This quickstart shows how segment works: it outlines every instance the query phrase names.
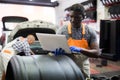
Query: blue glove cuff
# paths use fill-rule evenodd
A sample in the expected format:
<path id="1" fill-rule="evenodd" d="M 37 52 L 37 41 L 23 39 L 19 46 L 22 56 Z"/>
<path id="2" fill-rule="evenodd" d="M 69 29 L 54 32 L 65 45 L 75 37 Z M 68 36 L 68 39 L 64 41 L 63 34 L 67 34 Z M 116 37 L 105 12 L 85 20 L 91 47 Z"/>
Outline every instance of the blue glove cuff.
<path id="1" fill-rule="evenodd" d="M 81 52 L 82 49 L 74 46 L 71 46 L 70 49 L 72 52 Z"/>

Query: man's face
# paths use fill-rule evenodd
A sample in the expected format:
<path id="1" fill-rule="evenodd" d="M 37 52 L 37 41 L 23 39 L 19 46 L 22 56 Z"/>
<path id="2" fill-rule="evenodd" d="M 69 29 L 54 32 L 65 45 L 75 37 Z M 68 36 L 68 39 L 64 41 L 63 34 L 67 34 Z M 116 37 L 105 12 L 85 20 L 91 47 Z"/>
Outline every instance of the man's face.
<path id="1" fill-rule="evenodd" d="M 28 43 L 31 44 L 33 44 L 35 41 L 34 37 L 33 39 L 31 38 L 32 39 L 28 39 Z"/>
<path id="2" fill-rule="evenodd" d="M 78 28 L 80 27 L 82 19 L 83 19 L 83 16 L 79 13 L 81 12 L 70 11 L 70 21 L 73 27 Z"/>
<path id="3" fill-rule="evenodd" d="M 31 44 L 32 44 L 32 40 L 28 39 L 28 43 Z"/>

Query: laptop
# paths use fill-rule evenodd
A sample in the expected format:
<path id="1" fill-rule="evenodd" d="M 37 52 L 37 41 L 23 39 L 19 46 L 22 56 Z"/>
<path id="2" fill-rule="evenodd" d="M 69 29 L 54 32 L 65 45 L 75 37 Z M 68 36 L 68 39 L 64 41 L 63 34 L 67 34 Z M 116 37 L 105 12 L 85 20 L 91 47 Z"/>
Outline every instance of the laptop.
<path id="1" fill-rule="evenodd" d="M 43 50 L 52 51 L 56 50 L 56 48 L 60 48 L 64 49 L 66 53 L 70 54 L 71 52 L 67 43 L 67 40 L 65 35 L 49 34 L 43 33 L 36 33 L 36 35 L 40 43 L 41 47 Z"/>

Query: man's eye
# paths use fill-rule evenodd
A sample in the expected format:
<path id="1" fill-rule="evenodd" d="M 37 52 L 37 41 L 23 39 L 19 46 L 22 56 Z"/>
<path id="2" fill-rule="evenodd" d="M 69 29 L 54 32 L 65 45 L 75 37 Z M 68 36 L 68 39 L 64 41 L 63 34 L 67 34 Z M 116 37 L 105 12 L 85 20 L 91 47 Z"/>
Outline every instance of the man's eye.
<path id="1" fill-rule="evenodd" d="M 79 15 L 79 18 L 82 18 L 82 15 Z"/>
<path id="2" fill-rule="evenodd" d="M 74 16 L 69 16 L 72 18 Z"/>

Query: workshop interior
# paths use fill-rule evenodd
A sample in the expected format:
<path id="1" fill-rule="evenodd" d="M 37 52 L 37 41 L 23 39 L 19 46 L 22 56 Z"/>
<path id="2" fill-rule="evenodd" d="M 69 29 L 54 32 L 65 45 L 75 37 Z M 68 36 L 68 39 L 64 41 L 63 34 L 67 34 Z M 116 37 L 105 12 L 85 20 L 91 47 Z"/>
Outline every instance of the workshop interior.
<path id="1" fill-rule="evenodd" d="M 4 72 L 0 72 L 0 80 L 120 80 L 120 35 L 119 37 L 120 31 L 120 0 L 0 0 L 0 54 L 0 65 L 1 70 L 5 68 Z M 90 65 L 90 77 L 86 78 L 84 75 L 83 70 L 78 67 L 78 66 L 71 58 L 72 53 L 70 54 L 60 55 L 56 56 L 52 54 L 52 51 L 48 50 L 44 50 L 41 43 L 36 34 L 45 34 L 56 35 L 58 29 L 64 27 L 62 26 L 67 25 L 71 22 L 70 21 L 69 7 L 74 4 L 82 4 L 85 10 L 84 18 L 81 23 L 85 24 L 86 25 L 95 31 L 100 51 L 100 56 L 97 58 L 90 57 L 89 59 Z M 1 57 L 7 56 L 3 54 L 4 48 L 9 47 L 6 45 L 13 41 L 18 37 L 22 36 L 23 37 L 28 37 L 26 36 L 30 34 L 31 34 L 35 37 L 35 41 L 34 43 L 30 45 L 30 49 L 35 53 L 34 55 L 26 56 L 25 57 L 25 53 L 21 52 L 11 56 L 11 58 L 8 63 L 8 64 L 4 64 L 5 62 L 4 58 Z M 54 45 L 50 44 L 51 48 Z M 7 65 L 6 68 L 3 66 Z M 58 38 L 58 42 L 60 42 L 59 40 Z M 49 43 L 49 40 L 45 40 L 48 41 Z M 58 47 L 61 48 L 63 47 Z"/>

